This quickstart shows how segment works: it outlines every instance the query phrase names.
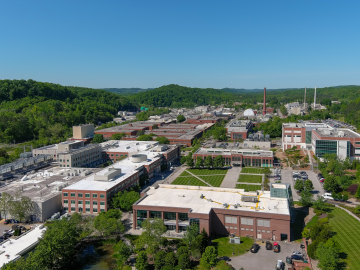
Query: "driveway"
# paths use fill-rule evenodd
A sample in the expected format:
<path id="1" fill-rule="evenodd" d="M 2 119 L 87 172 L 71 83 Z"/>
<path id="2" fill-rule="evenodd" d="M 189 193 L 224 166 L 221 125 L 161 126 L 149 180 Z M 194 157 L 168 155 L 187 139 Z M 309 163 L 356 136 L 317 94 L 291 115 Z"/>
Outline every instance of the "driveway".
<path id="1" fill-rule="evenodd" d="M 291 186 L 293 193 L 293 197 L 294 201 L 299 201 L 300 197 L 296 192 L 294 188 L 295 181 L 293 180 L 292 175 L 293 177 L 293 172 L 299 172 L 302 170 L 283 170 L 281 171 L 282 181 L 280 182 L 291 184 Z M 316 199 L 318 195 L 322 196 L 325 192 L 320 182 L 317 178 L 315 173 L 312 171 L 306 171 L 310 180 L 312 181 L 314 187 L 314 191 L 312 191 L 314 199 Z"/>
<path id="2" fill-rule="evenodd" d="M 278 260 L 282 260 L 285 264 L 286 262 L 286 257 L 291 255 L 293 251 L 299 251 L 303 253 L 306 251 L 301 249 L 300 248 L 300 243 L 290 242 L 282 242 L 278 241 L 280 248 L 280 252 L 276 253 L 270 250 L 266 250 L 265 243 L 258 242 L 260 248 L 257 253 L 251 253 L 250 251 L 245 254 L 235 257 L 231 257 L 231 261 L 229 263 L 237 270 L 242 267 L 246 270 L 264 270 L 275 269 L 276 264 Z M 286 264 L 285 269 L 287 269 L 291 265 Z"/>

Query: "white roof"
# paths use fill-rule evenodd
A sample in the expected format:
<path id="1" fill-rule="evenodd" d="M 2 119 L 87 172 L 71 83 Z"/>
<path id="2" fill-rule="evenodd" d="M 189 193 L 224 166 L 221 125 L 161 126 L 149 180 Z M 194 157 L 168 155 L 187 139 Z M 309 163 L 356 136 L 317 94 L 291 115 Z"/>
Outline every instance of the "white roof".
<path id="1" fill-rule="evenodd" d="M 132 153 L 136 152 L 145 151 L 159 144 L 157 141 L 133 141 L 115 140 L 111 140 L 100 144 L 102 148 L 108 147 L 110 148 L 105 151 L 108 152 L 132 152 Z"/>
<path id="2" fill-rule="evenodd" d="M 11 239 L 6 241 L 6 242 L 0 244 L 0 267 L 4 266 L 3 265 L 8 263 L 21 257 L 17 254 L 21 254 L 27 249 L 34 245 L 36 245 L 39 240 L 39 238 L 42 238 L 42 233 L 46 231 L 46 227 L 41 226 L 41 230 L 39 225 L 31 231 L 15 240 L 16 239 Z"/>
<path id="3" fill-rule="evenodd" d="M 246 109 L 244 112 L 244 116 L 254 116 L 255 115 L 253 110 L 251 109 Z"/>
<path id="4" fill-rule="evenodd" d="M 286 198 L 270 198 L 270 191 L 258 191 L 260 195 L 255 192 L 246 192 L 242 189 L 217 188 L 211 187 L 186 186 L 178 185 L 166 185 L 160 184 L 158 189 L 151 187 L 147 193 L 148 196 L 139 202 L 138 205 L 165 207 L 172 207 L 191 208 L 193 213 L 209 213 L 212 208 L 225 209 L 223 205 L 224 204 L 230 205 L 227 209 L 243 211 L 247 211 L 263 213 L 281 214 L 290 215 L 288 201 Z M 258 203 L 248 202 L 242 202 L 242 196 L 257 196 L 259 201 Z M 235 204 L 241 204 L 236 209 L 234 206 Z M 202 194 L 205 198 L 200 198 Z M 261 189 L 260 184 L 258 189 Z"/>

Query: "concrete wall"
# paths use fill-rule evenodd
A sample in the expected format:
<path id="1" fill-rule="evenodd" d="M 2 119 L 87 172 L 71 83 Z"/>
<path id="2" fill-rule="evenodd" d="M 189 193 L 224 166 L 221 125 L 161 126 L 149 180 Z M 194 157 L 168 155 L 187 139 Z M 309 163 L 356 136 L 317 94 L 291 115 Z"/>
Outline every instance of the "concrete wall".
<path id="1" fill-rule="evenodd" d="M 54 213 L 59 212 L 61 211 L 62 207 L 62 202 L 61 200 L 62 194 L 60 193 L 55 196 L 44 202 L 37 204 L 40 206 L 41 210 L 41 215 L 40 217 L 36 216 L 37 220 L 38 218 L 43 221 L 51 217 Z"/>
<path id="2" fill-rule="evenodd" d="M 88 137 L 93 137 L 94 135 L 94 125 L 92 124 L 87 124 L 89 125 L 73 126 L 73 138 L 78 138 L 80 139 Z"/>

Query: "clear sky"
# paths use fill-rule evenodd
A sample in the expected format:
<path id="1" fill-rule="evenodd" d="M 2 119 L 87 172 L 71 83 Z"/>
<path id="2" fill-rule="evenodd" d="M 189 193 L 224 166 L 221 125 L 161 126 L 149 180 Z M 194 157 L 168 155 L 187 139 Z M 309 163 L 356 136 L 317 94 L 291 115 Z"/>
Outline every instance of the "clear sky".
<path id="1" fill-rule="evenodd" d="M 206 1 L 194 0 L 146 0 L 142 1 L 130 0 L 124 1 L 116 0 L 28 1 L 0 1 L 0 79 L 31 79 L 69 85 L 98 88 L 103 87 L 134 87 L 149 88 L 173 83 L 189 87 L 238 88 L 257 88 L 318 87 L 355 84 L 360 85 L 360 1 L 304 0 L 265 1 L 246 0 Z"/>

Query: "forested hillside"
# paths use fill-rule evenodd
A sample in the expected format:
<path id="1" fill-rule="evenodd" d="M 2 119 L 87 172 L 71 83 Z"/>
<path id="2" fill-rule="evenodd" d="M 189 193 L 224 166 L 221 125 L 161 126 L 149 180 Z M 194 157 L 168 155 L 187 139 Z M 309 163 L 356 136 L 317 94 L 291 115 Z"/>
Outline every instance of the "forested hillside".
<path id="1" fill-rule="evenodd" d="M 55 142 L 71 136 L 71 127 L 78 124 L 103 122 L 110 121 L 116 114 L 118 110 L 128 110 L 135 109 L 134 103 L 123 97 L 103 90 L 96 90 L 87 88 L 63 86 L 55 84 L 38 82 L 31 80 L 0 80 L 0 142 L 20 142 L 28 140 L 41 139 L 45 145 L 51 141 Z"/>
<path id="2" fill-rule="evenodd" d="M 173 84 L 170 85 L 162 86 L 153 90 L 140 93 L 129 97 L 131 99 L 141 104 L 149 106 L 162 107 L 173 107 L 177 108 L 182 107 L 192 107 L 196 105 L 206 105 L 210 104 L 213 105 L 231 102 L 231 103 L 235 101 L 240 100 L 240 95 L 228 92 L 210 88 L 205 89 L 199 88 L 195 88 L 185 87 Z"/>
<path id="3" fill-rule="evenodd" d="M 109 91 L 109 92 L 123 95 L 127 95 L 136 94 L 142 92 L 144 92 L 155 89 L 153 88 L 144 88 L 146 89 L 140 88 L 104 88 L 101 90 L 104 90 Z"/>

